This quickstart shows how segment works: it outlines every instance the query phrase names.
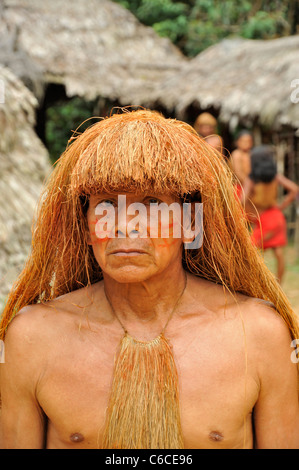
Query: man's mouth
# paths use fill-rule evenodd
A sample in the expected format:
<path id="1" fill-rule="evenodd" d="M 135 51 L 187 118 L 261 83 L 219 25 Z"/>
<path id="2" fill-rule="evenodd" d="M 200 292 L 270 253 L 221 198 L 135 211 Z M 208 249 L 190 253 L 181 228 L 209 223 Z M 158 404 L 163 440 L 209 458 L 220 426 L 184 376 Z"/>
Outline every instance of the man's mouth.
<path id="1" fill-rule="evenodd" d="M 147 254 L 146 251 L 140 249 L 132 248 L 128 249 L 120 248 L 116 250 L 112 250 L 114 251 L 110 252 L 110 255 L 123 256 L 138 256 Z"/>

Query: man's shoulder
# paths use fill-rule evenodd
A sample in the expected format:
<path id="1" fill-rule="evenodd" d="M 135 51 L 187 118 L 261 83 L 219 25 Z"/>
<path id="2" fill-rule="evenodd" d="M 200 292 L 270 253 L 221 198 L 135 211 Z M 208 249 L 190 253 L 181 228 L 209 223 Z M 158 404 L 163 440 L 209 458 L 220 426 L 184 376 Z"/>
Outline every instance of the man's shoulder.
<path id="1" fill-rule="evenodd" d="M 209 310 L 220 317 L 231 320 L 231 319 L 242 320 L 247 330 L 255 332 L 256 336 L 262 336 L 276 333 L 279 335 L 288 333 L 288 328 L 285 322 L 281 316 L 276 310 L 274 305 L 270 302 L 265 300 L 248 296 L 244 294 L 231 292 L 222 285 L 218 284 L 192 276 L 194 284 L 193 288 L 194 292 L 198 286 L 198 292 L 204 292 L 203 296 L 205 303 Z M 200 293 L 198 299 L 200 303 Z"/>
<path id="2" fill-rule="evenodd" d="M 231 311 L 235 313 L 229 316 L 237 320 L 234 322 L 237 327 L 242 329 L 244 340 L 248 349 L 249 357 L 254 358 L 259 363 L 272 367 L 274 363 L 273 360 L 278 353 L 289 357 L 291 353 L 291 343 L 292 339 L 290 329 L 286 322 L 272 303 L 262 299 L 250 297 L 242 294 L 237 294 L 235 302 L 231 302 Z"/>
<path id="3" fill-rule="evenodd" d="M 13 346 L 22 344 L 22 348 L 26 347 L 26 344 L 33 346 L 37 343 L 37 337 L 41 340 L 45 340 L 45 335 L 49 336 L 51 333 L 51 328 L 50 328 L 52 321 L 50 314 L 50 310 L 48 304 L 37 303 L 39 304 L 30 305 L 23 307 L 14 317 L 8 326 L 5 338 L 5 342 Z"/>
<path id="4" fill-rule="evenodd" d="M 239 304 L 241 316 L 248 346 L 251 350 L 255 352 L 260 362 L 268 363 L 273 362 L 273 359 L 276 355 L 278 351 L 281 354 L 290 355 L 290 348 L 292 339 L 290 329 L 286 322 L 276 309 L 272 303 L 256 298 L 247 297 Z"/>
<path id="5" fill-rule="evenodd" d="M 19 371 L 20 378 L 23 382 L 24 375 L 36 379 L 44 361 L 46 351 L 50 343 L 51 329 L 45 320 L 45 307 L 41 304 L 25 306 L 16 314 L 9 324 L 6 332 L 4 341 L 5 349 L 5 365 L 9 369 L 14 368 Z M 54 334 L 53 337 L 52 344 L 54 340 Z"/>
<path id="6" fill-rule="evenodd" d="M 243 156 L 242 152 L 238 149 L 236 149 L 232 151 L 231 154 L 231 158 L 233 159 L 237 158 L 237 159 L 242 157 Z"/>
<path id="7" fill-rule="evenodd" d="M 285 321 L 276 309 L 274 304 L 271 302 L 263 299 L 251 297 L 243 294 L 235 294 L 235 305 L 234 309 L 239 313 L 243 320 L 245 325 L 249 331 L 253 330 L 256 336 L 272 335 L 276 333 L 280 335 L 284 332 L 289 331 Z"/>
<path id="8" fill-rule="evenodd" d="M 249 297 L 245 296 L 240 303 L 240 306 L 242 306 L 242 312 L 248 324 L 250 324 L 254 329 L 258 329 L 261 333 L 265 333 L 274 332 L 275 330 L 280 331 L 286 329 L 286 324 L 284 320 L 277 310 L 272 302 L 257 298 Z"/>
<path id="9" fill-rule="evenodd" d="M 47 302 L 42 302 L 25 306 L 17 313 L 9 325 L 6 336 L 21 337 L 30 341 L 38 336 L 44 339 L 54 334 L 59 330 L 67 330 L 68 326 L 77 321 L 77 318 L 81 316 L 83 312 L 88 313 L 90 308 L 93 303 L 93 296 L 92 289 L 84 288 L 69 292 Z"/>

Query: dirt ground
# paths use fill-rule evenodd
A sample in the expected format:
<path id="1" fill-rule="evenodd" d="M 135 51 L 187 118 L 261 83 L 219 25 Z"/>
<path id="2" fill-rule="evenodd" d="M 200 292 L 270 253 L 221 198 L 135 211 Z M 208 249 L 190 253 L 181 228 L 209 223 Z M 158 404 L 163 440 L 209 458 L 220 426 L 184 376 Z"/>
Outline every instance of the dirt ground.
<path id="1" fill-rule="evenodd" d="M 285 255 L 286 267 L 285 274 L 284 278 L 282 282 L 282 287 L 288 298 L 295 312 L 299 315 L 299 260 L 296 256 L 295 250 L 293 246 L 289 246 L 285 248 Z M 276 275 L 276 268 L 275 259 L 271 251 L 266 251 L 264 255 L 265 262 L 271 271 Z"/>

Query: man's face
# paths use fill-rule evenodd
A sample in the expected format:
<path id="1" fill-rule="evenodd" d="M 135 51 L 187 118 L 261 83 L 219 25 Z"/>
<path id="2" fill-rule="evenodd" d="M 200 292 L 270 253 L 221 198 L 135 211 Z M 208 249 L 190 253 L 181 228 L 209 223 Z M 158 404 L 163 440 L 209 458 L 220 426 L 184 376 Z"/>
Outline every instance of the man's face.
<path id="1" fill-rule="evenodd" d="M 198 126 L 197 132 L 198 132 L 200 136 L 205 137 L 206 137 L 215 133 L 216 132 L 215 127 L 215 126 L 208 124 L 200 124 L 202 125 Z"/>
<path id="2" fill-rule="evenodd" d="M 170 269 L 176 269 L 182 262 L 182 245 L 183 241 L 182 224 L 182 205 L 179 198 L 169 195 L 121 193 L 102 193 L 90 196 L 87 216 L 90 240 L 96 260 L 104 273 L 119 282 L 141 282 Z M 163 206 L 163 212 L 156 209 Z"/>
<path id="3" fill-rule="evenodd" d="M 250 134 L 245 134 L 238 139 L 237 143 L 237 147 L 245 152 L 247 152 L 252 149 L 253 144 L 253 140 Z"/>

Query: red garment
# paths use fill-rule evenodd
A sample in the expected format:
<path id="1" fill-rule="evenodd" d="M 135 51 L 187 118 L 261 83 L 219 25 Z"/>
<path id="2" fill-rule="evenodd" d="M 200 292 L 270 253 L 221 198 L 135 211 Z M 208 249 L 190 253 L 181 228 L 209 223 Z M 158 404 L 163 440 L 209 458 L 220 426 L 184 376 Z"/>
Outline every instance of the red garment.
<path id="1" fill-rule="evenodd" d="M 241 199 L 242 193 L 243 190 L 241 185 L 238 183 L 236 184 L 235 185 L 235 193 L 238 199 Z"/>
<path id="2" fill-rule="evenodd" d="M 276 207 L 271 207 L 260 214 L 260 219 L 255 223 L 251 238 L 254 244 L 259 247 L 264 249 L 285 246 L 287 243 L 287 230 L 286 221 L 284 216 L 281 210 Z M 268 238 L 272 232 L 272 236 L 268 240 Z"/>

